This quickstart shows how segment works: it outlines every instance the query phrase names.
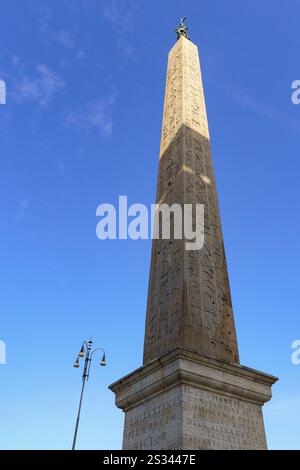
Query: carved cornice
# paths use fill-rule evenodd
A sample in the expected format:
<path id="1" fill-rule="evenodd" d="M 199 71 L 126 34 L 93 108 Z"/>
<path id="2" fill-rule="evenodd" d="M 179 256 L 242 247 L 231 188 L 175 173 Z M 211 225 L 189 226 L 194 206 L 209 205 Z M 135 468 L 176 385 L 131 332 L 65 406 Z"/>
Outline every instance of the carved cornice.
<path id="1" fill-rule="evenodd" d="M 116 403 L 118 407 L 126 411 L 132 407 L 170 388 L 180 385 L 188 385 L 246 401 L 261 405 L 271 399 L 271 386 L 277 381 L 276 377 L 245 367 L 209 358 L 181 348 L 177 348 L 172 351 L 140 368 L 111 385 L 110 389 L 116 394 Z"/>

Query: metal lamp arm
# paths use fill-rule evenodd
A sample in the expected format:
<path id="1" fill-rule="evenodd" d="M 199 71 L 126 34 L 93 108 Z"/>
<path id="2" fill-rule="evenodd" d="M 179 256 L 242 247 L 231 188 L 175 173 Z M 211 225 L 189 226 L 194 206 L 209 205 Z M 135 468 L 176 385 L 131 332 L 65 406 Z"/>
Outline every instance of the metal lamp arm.
<path id="1" fill-rule="evenodd" d="M 102 348 L 97 348 L 93 350 L 91 354 L 91 360 L 93 355 L 96 351 L 102 350 L 100 351 L 104 352 L 102 353 L 105 354 L 105 350 Z"/>
<path id="2" fill-rule="evenodd" d="M 88 364 L 87 369 L 86 376 L 87 380 L 89 379 L 90 367 L 91 367 L 92 357 L 94 353 L 98 351 L 102 351 L 102 352 L 105 356 L 105 350 L 102 348 L 98 348 L 94 349 L 91 353 Z"/>

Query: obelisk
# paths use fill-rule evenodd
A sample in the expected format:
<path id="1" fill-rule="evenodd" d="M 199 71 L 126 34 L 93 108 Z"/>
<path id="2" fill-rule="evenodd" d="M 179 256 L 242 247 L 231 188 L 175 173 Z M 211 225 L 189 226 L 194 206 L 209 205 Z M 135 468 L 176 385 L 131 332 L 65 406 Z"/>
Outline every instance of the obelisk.
<path id="1" fill-rule="evenodd" d="M 190 41 L 183 18 L 176 30 L 177 40 L 169 53 L 166 84 L 156 201 L 157 205 L 166 204 L 204 204 L 204 246 L 198 250 L 185 250 L 185 239 L 163 239 L 153 240 L 148 296 L 143 366 L 109 387 L 116 395 L 116 405 L 125 412 L 123 449 L 267 449 L 262 410 L 263 404 L 271 399 L 271 388 L 277 378 L 240 365 L 216 189 L 202 80 L 197 46 Z"/>

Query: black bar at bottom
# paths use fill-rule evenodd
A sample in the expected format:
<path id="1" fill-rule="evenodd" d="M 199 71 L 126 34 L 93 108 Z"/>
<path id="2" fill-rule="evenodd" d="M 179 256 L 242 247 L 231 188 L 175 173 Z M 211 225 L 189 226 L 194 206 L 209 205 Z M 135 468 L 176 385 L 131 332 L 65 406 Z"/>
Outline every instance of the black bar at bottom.
<path id="1" fill-rule="evenodd" d="M 235 463 L 255 465 L 274 462 L 276 464 L 282 464 L 287 466 L 289 462 L 299 462 L 300 451 L 190 451 L 126 451 L 101 450 L 97 451 L 0 451 L 0 464 L 7 462 L 12 462 L 22 464 L 22 468 L 28 463 L 32 469 L 35 463 L 39 465 L 46 463 L 52 464 L 57 463 L 86 463 L 93 464 L 93 468 L 97 468 L 101 466 L 121 465 L 125 468 L 136 468 L 142 465 L 147 465 L 150 467 L 160 465 L 171 465 L 175 468 L 179 466 L 188 466 L 209 465 L 216 463 L 221 465 Z"/>

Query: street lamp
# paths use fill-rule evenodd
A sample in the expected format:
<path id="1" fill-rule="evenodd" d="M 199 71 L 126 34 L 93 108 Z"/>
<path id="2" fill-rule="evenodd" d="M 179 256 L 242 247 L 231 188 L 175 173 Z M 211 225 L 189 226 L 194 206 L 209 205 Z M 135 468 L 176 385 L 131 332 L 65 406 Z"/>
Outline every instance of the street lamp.
<path id="1" fill-rule="evenodd" d="M 80 359 L 85 358 L 82 377 L 82 385 L 80 398 L 76 423 L 73 441 L 72 450 L 75 450 L 77 436 L 80 417 L 82 403 L 85 385 L 85 384 L 89 377 L 92 358 L 94 353 L 97 351 L 102 351 L 102 358 L 99 366 L 106 366 L 106 357 L 104 349 L 100 348 L 97 348 L 91 351 L 93 343 L 91 339 L 88 341 L 84 341 L 76 359 L 74 365 L 75 369 L 80 367 Z"/>

